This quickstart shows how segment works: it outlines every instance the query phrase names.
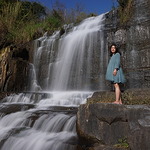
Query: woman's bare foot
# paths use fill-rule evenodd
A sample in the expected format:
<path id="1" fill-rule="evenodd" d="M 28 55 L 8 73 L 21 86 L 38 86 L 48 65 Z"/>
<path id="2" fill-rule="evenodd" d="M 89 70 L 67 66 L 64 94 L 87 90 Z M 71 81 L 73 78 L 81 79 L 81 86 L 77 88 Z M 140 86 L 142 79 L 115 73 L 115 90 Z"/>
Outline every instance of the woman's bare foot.
<path id="1" fill-rule="evenodd" d="M 119 104 L 122 104 L 122 101 L 119 101 Z"/>
<path id="2" fill-rule="evenodd" d="M 115 101 L 112 103 L 116 104 L 120 104 L 120 102 L 119 101 Z"/>
<path id="3" fill-rule="evenodd" d="M 115 101 L 112 103 L 117 104 L 122 104 L 122 101 Z"/>

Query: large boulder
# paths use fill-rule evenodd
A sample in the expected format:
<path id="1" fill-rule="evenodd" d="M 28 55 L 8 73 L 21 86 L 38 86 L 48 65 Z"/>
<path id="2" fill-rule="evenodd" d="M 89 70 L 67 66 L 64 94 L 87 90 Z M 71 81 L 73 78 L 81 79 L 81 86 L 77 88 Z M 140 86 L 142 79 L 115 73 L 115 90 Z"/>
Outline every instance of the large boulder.
<path id="1" fill-rule="evenodd" d="M 146 150 L 150 149 L 150 145 L 149 141 L 150 137 L 150 107 L 145 105 L 120 105 L 108 103 L 97 103 L 93 104 L 85 104 L 80 106 L 79 109 L 77 116 L 77 132 L 79 136 L 79 140 L 81 145 L 85 147 L 90 149 L 97 150 L 109 149 L 114 150 L 117 148 L 123 149 L 125 148 L 129 148 L 132 150 Z"/>

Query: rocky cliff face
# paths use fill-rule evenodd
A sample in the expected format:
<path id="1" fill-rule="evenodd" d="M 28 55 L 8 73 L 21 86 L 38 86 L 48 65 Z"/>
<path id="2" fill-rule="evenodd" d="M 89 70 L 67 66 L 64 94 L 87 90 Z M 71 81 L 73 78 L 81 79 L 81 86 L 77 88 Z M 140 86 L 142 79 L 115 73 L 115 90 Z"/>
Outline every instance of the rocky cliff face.
<path id="1" fill-rule="evenodd" d="M 90 147 L 93 147 L 93 150 L 105 150 L 109 149 L 114 150 L 118 147 L 121 149 L 127 148 L 133 150 L 146 150 L 150 149 L 150 145 L 149 141 L 150 135 L 150 107 L 146 106 L 138 105 L 121 105 L 101 103 L 102 104 L 98 104 L 82 105 L 80 106 L 77 117 L 77 131 L 80 138 L 81 145 L 86 147 L 86 148 L 90 150 Z"/>
<path id="2" fill-rule="evenodd" d="M 32 52 L 29 45 L 32 45 L 31 44 L 17 48 L 11 46 L 1 50 L 0 65 L 0 91 L 13 92 L 18 92 L 23 91 L 27 89 L 27 85 L 29 72 L 29 63 L 32 58 L 29 58 L 34 54 L 29 54 Z"/>
<path id="3" fill-rule="evenodd" d="M 126 88 L 149 88 L 150 86 L 150 8 L 149 10 L 150 5 L 150 1 L 148 0 L 133 0 L 133 5 L 132 10 L 133 12 L 129 22 L 125 25 L 120 26 L 119 24 L 119 20 L 117 16 L 117 11 L 113 11 L 108 14 L 107 13 L 106 26 L 106 36 L 108 44 L 108 45 L 113 42 L 115 42 L 119 45 L 120 49 L 120 51 L 122 54 L 122 65 L 124 69 L 125 73 L 127 79 Z"/>
<path id="4" fill-rule="evenodd" d="M 110 99 L 114 100 L 113 93 L 107 93 L 97 95 L 95 92 L 95 100 L 96 104 L 89 103 L 85 105 L 81 105 L 78 112 L 77 119 L 77 130 L 81 144 L 83 149 L 94 150 L 114 150 L 118 149 L 122 150 L 126 148 L 132 150 L 146 150 L 150 149 L 149 139 L 150 137 L 150 107 L 145 105 L 119 105 L 112 104 L 108 103 L 98 103 L 100 98 L 103 102 L 107 102 L 107 99 Z M 110 45 L 113 41 L 119 45 L 120 51 L 122 54 L 122 64 L 125 74 L 127 81 L 125 88 L 133 89 L 144 88 L 150 88 L 150 8 L 150 0 L 133 0 L 133 13 L 128 24 L 121 26 L 119 25 L 119 21 L 117 11 L 112 11 L 106 15 L 105 32 L 105 36 L 107 40 L 106 45 Z M 133 95 L 129 92 L 123 94 L 124 98 L 128 98 L 127 102 L 131 101 L 135 104 L 135 101 L 145 101 L 145 100 L 149 103 L 149 94 L 143 90 L 142 92 L 136 91 Z"/>

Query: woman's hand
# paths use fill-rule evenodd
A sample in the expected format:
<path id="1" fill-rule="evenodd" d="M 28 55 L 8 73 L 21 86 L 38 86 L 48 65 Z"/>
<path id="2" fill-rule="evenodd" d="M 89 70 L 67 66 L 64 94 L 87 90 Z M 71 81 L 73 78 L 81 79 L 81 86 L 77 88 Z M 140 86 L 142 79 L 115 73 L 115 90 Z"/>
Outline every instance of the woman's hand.
<path id="1" fill-rule="evenodd" d="M 114 69 L 113 74 L 115 77 L 117 73 L 117 69 Z"/>

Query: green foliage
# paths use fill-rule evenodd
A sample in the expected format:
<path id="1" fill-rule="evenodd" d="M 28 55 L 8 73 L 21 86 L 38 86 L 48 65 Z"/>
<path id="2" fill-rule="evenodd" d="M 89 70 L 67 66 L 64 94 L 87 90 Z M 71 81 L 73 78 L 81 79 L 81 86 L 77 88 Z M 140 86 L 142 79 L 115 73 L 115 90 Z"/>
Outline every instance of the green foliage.
<path id="1" fill-rule="evenodd" d="M 19 1 L 17 0 L 0 0 L 0 7 L 3 7 L 1 6 L 7 3 L 13 3 Z"/>
<path id="2" fill-rule="evenodd" d="M 15 29 L 11 30 L 11 34 L 8 35 L 11 36 L 7 38 L 9 39 L 14 43 L 24 43 L 29 41 L 33 39 L 36 35 L 36 33 L 37 35 L 39 30 L 41 26 L 40 22 L 39 24 L 34 22 L 35 21 L 29 21 L 31 22 L 27 22 L 23 24 L 22 23 L 22 28 L 18 27 L 20 28 L 13 28 Z M 21 27 L 21 24 L 20 25 Z"/>
<path id="3" fill-rule="evenodd" d="M 0 35 L 1 41 L 6 42 L 12 44 L 10 43 L 18 44 L 27 42 L 34 39 L 35 38 L 39 35 L 41 35 L 48 30 L 53 30 L 53 31 L 57 29 L 62 25 L 61 20 L 62 19 L 57 16 L 54 16 L 53 14 L 47 17 L 46 17 L 45 8 L 39 4 L 35 2 L 33 3 L 25 1 L 21 2 L 22 1 L 16 1 L 18 2 L 8 3 L 4 2 L 3 5 L 0 5 Z M 46 19 L 43 19 L 44 16 Z"/>
<path id="4" fill-rule="evenodd" d="M 52 14 L 53 17 L 61 21 L 62 23 L 64 21 L 63 18 L 62 14 L 57 11 L 58 10 L 53 9 Z"/>
<path id="5" fill-rule="evenodd" d="M 88 17 L 91 17 L 85 12 L 84 5 L 83 7 L 82 3 L 76 3 L 76 6 L 75 4 L 74 8 L 67 9 L 65 5 L 58 0 L 54 0 L 53 9 L 53 15 L 61 20 L 63 24 L 75 23 L 79 23 L 80 22 L 84 19 Z"/>
<path id="6" fill-rule="evenodd" d="M 33 15 L 30 11 L 26 13 L 22 14 L 22 3 L 20 2 L 15 2 L 17 3 L 12 3 L 4 4 L 2 8 L 1 7 L 0 22 L 0 30 L 5 31 L 5 35 L 7 42 L 13 43 L 14 42 L 19 43 L 28 41 L 33 37 L 30 35 L 33 35 L 32 32 L 27 32 L 29 31 L 33 31 L 34 25 L 31 30 L 31 23 L 32 25 L 36 22 L 32 20 L 33 21 L 26 20 L 27 16 L 28 17 L 34 16 Z M 2 36 L 1 38 L 3 38 Z"/>
<path id="7" fill-rule="evenodd" d="M 123 139 L 118 139 L 118 144 L 116 144 L 113 146 L 120 148 L 129 148 L 129 145 L 126 138 L 121 138 Z"/>
<path id="8" fill-rule="evenodd" d="M 78 23 L 89 16 L 85 13 L 83 12 L 83 8 L 82 6 L 78 4 L 75 8 L 71 9 L 71 11 L 66 10 L 66 9 L 65 5 L 59 2 L 59 0 L 54 0 L 56 1 L 54 7 L 52 11 L 49 11 L 49 14 L 46 14 L 46 8 L 39 3 L 35 2 L 31 2 L 26 0 L 0 0 L 0 39 L 1 39 L 0 43 L 0 47 L 3 47 L 3 45 L 7 45 L 14 44 L 16 45 L 21 43 L 25 43 L 34 39 L 40 36 L 46 32 L 47 31 L 49 31 L 49 33 L 53 33 L 56 30 L 61 29 L 63 24 L 74 23 Z"/>
<path id="9" fill-rule="evenodd" d="M 58 0 L 55 0 L 54 4 L 53 2 L 53 10 L 52 13 L 54 17 L 55 15 L 55 17 L 60 19 L 65 22 L 66 8 L 64 4 Z"/>
<path id="10" fill-rule="evenodd" d="M 46 11 L 44 6 L 43 6 L 39 3 L 35 2 L 23 1 L 22 4 L 22 8 L 21 12 L 22 14 L 20 15 L 24 16 L 24 15 L 29 13 L 27 12 L 31 12 L 32 14 L 32 16 L 36 17 L 34 18 L 39 18 L 46 15 Z"/>
<path id="11" fill-rule="evenodd" d="M 44 30 L 47 31 L 53 31 L 57 29 L 62 26 L 62 22 L 60 18 L 53 16 L 48 16 L 42 24 Z"/>

